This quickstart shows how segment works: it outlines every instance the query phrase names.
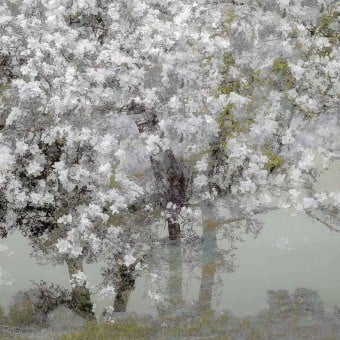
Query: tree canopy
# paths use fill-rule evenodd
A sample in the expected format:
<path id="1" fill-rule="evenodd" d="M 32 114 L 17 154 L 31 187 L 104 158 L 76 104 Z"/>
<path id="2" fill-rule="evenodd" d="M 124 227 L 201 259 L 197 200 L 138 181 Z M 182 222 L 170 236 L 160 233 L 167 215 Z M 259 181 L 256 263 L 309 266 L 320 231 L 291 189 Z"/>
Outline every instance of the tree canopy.
<path id="1" fill-rule="evenodd" d="M 36 251 L 57 261 L 84 259 L 89 261 L 106 260 L 112 269 L 121 266 L 140 268 L 142 259 L 166 221 L 170 239 L 175 240 L 212 215 L 225 235 L 231 232 L 230 223 L 246 221 L 258 229 L 254 215 L 273 209 L 292 208 L 304 211 L 334 230 L 339 219 L 340 193 L 318 191 L 314 184 L 322 168 L 340 154 L 339 75 L 339 8 L 336 1 L 312 0 L 247 1 L 163 0 L 127 1 L 73 0 L 4 0 L 0 6 L 0 74 L 1 125 L 0 140 L 0 229 L 3 236 L 18 229 L 30 239 Z"/>

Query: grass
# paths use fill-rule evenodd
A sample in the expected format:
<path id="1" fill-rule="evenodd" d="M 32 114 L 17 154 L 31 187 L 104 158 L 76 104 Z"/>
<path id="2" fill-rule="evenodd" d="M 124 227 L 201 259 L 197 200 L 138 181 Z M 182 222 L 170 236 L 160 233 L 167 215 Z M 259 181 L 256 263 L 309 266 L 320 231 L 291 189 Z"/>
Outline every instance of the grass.
<path id="1" fill-rule="evenodd" d="M 155 333 L 155 328 L 148 324 L 144 325 L 137 320 L 129 319 L 116 321 L 114 324 L 108 323 L 104 323 L 90 322 L 86 323 L 84 327 L 78 331 L 61 337 L 60 340 L 97 340 L 120 339 L 150 339 Z"/>
<path id="2" fill-rule="evenodd" d="M 123 319 L 118 319 L 114 323 L 89 321 L 80 329 L 59 337 L 58 340 L 87 340 L 162 339 L 231 339 L 239 338 L 253 340 L 261 339 L 302 338 L 313 338 L 311 334 L 317 335 L 315 338 L 323 338 L 317 328 L 323 321 L 323 313 L 314 324 L 301 328 L 300 320 L 304 320 L 311 313 L 298 309 L 293 309 L 281 314 L 279 306 L 262 311 L 257 316 L 237 317 L 229 313 L 217 314 L 209 309 L 201 309 L 197 306 L 192 309 L 183 311 L 170 309 L 159 310 L 159 316 L 155 319 L 150 316 L 130 316 Z M 327 333 L 327 339 L 338 339 L 337 327 L 331 327 Z M 6 339 L 24 339 L 24 337 L 9 337 L 4 331 L 0 333 L 0 340 Z M 333 319 L 333 326 L 338 325 Z M 280 324 L 279 335 L 277 328 Z M 33 332 L 30 336 L 32 339 Z M 57 338 L 57 334 L 53 335 Z"/>

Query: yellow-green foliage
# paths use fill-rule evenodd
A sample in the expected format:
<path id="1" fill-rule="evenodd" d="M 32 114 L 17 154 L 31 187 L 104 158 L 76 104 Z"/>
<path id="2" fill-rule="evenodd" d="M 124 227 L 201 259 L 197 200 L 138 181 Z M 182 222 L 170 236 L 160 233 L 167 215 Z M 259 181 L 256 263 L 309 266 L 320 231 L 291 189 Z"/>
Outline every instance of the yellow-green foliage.
<path id="1" fill-rule="evenodd" d="M 0 102 L 1 102 L 5 104 L 8 100 L 8 95 L 6 95 L 6 91 L 9 90 L 10 86 L 8 85 L 1 85 L 0 88 Z"/>
<path id="2" fill-rule="evenodd" d="M 242 82 L 242 85 L 239 81 L 240 87 L 238 90 L 239 93 L 251 99 L 250 103 L 248 105 L 252 106 L 254 103 L 252 99 L 254 99 L 254 91 L 258 86 L 262 86 L 263 85 L 263 81 L 261 78 L 261 71 L 260 69 L 256 69 L 248 75 L 246 75 L 245 80 L 247 81 Z"/>
<path id="3" fill-rule="evenodd" d="M 10 86 L 8 85 L 3 85 L 1 86 L 0 87 L 0 94 L 1 94 L 10 88 Z"/>
<path id="4" fill-rule="evenodd" d="M 273 61 L 271 72 L 270 84 L 275 86 L 282 90 L 288 90 L 294 87 L 296 83 L 296 81 L 293 75 L 292 76 L 291 70 L 286 59 L 282 58 L 278 58 Z"/>
<path id="5" fill-rule="evenodd" d="M 208 312 L 200 311 L 200 316 L 192 319 L 190 321 L 186 320 L 181 316 L 173 315 L 164 316 L 159 319 L 163 323 L 172 326 L 163 330 L 163 334 L 173 338 L 187 338 L 191 337 L 200 336 L 207 334 L 211 335 L 216 334 L 218 327 L 217 321 L 213 313 L 209 310 Z"/>
<path id="6" fill-rule="evenodd" d="M 231 24 L 235 21 L 236 17 L 236 15 L 234 11 L 229 11 L 224 14 L 224 19 L 222 23 L 222 33 L 225 35 L 227 35 Z"/>
<path id="7" fill-rule="evenodd" d="M 298 30 L 294 28 L 289 32 L 289 37 L 293 39 L 297 38 L 298 36 Z"/>
<path id="8" fill-rule="evenodd" d="M 265 169 L 267 169 L 269 171 L 273 171 L 281 167 L 284 163 L 284 159 L 273 152 L 269 150 L 265 150 L 264 153 L 268 159 L 267 163 L 265 165 Z"/>
<path id="9" fill-rule="evenodd" d="M 329 29 L 330 24 L 334 21 L 333 17 L 327 15 L 323 15 L 320 17 L 320 21 L 319 24 L 318 29 L 321 30 Z"/>
<path id="10" fill-rule="evenodd" d="M 146 322 L 141 319 L 131 319 L 117 320 L 114 324 L 104 323 L 88 322 L 83 328 L 76 332 L 61 337 L 60 340 L 90 340 L 94 339 L 99 340 L 122 339 L 148 339 L 152 338 L 157 339 L 169 339 L 184 338 L 206 335 L 212 336 L 215 335 L 223 336 L 222 339 L 233 339 L 226 334 L 224 327 L 229 318 L 223 315 L 217 319 L 212 311 L 201 311 L 199 317 L 186 319 L 185 317 L 176 315 L 166 314 L 160 316 L 157 323 L 146 319 Z"/>
<path id="11" fill-rule="evenodd" d="M 224 94 L 230 94 L 232 92 L 238 92 L 240 87 L 240 85 L 238 81 L 233 81 L 229 82 L 224 85 L 219 87 L 219 93 Z"/>
<path id="12" fill-rule="evenodd" d="M 115 172 L 113 169 L 112 174 L 110 178 L 110 188 L 113 189 L 119 189 L 117 190 L 121 189 L 121 187 L 120 183 L 116 181 Z"/>
<path id="13" fill-rule="evenodd" d="M 234 104 L 228 104 L 223 110 L 217 120 L 217 123 L 220 130 L 220 136 L 223 137 L 222 140 L 226 141 L 234 137 L 234 133 L 241 132 L 244 130 L 244 126 L 236 119 L 232 112 L 233 108 L 234 108 Z"/>
<path id="14" fill-rule="evenodd" d="M 272 70 L 272 71 L 276 73 L 280 73 L 284 74 L 290 71 L 287 61 L 288 60 L 286 60 L 282 58 L 278 58 L 273 61 Z"/>
<path id="15" fill-rule="evenodd" d="M 223 73 L 227 73 L 229 71 L 230 67 L 235 65 L 235 61 L 233 55 L 229 53 L 224 56 L 223 65 Z"/>
<path id="16" fill-rule="evenodd" d="M 330 56 L 331 52 L 332 52 L 332 48 L 330 47 L 326 47 L 322 48 L 319 52 L 318 50 L 318 55 L 322 58 L 327 57 L 325 56 Z"/>
<path id="17" fill-rule="evenodd" d="M 233 108 L 234 107 L 233 104 L 228 104 L 223 110 L 221 113 L 221 114 L 217 119 L 217 123 L 220 130 L 224 129 L 226 125 L 226 120 L 229 119 L 230 119 L 231 113 L 231 111 Z"/>
<path id="18" fill-rule="evenodd" d="M 35 313 L 34 308 L 32 304 L 28 299 L 24 299 L 21 303 L 21 305 L 17 304 L 10 306 L 8 317 L 9 321 L 9 325 L 10 324 L 14 326 L 27 326 L 33 324 L 35 320 Z"/>
<path id="19" fill-rule="evenodd" d="M 246 122 L 239 121 L 233 113 L 232 111 L 234 108 L 234 104 L 228 104 L 223 110 L 220 116 L 218 117 L 217 122 L 219 128 L 222 135 L 229 139 L 233 137 L 235 133 L 237 133 L 245 131 L 246 127 L 249 125 L 253 124 L 254 120 L 252 118 L 248 118 Z"/>
<path id="20" fill-rule="evenodd" d="M 224 56 L 224 59 L 222 73 L 224 77 L 224 80 L 221 85 L 218 89 L 219 94 L 229 94 L 232 92 L 239 92 L 240 86 L 241 86 L 239 80 L 229 80 L 228 77 L 229 68 L 235 65 L 235 61 L 232 55 L 233 54 L 228 54 Z"/>
<path id="21" fill-rule="evenodd" d="M 237 16 L 236 15 L 234 11 L 232 11 L 228 12 L 225 16 L 224 25 L 224 27 L 228 29 L 230 25 L 234 22 Z"/>
<path id="22" fill-rule="evenodd" d="M 275 325 L 282 321 L 282 317 L 269 310 L 263 311 L 254 319 L 248 317 L 238 318 L 224 314 L 218 316 L 211 310 L 198 310 L 198 316 L 193 309 L 194 314 L 186 315 L 182 315 L 164 310 L 164 313 L 160 313 L 157 320 L 153 320 L 147 317 L 141 318 L 140 317 L 117 320 L 114 324 L 106 323 L 98 323 L 94 322 L 88 323 L 81 329 L 73 333 L 64 336 L 59 339 L 64 340 L 83 340 L 138 339 L 226 339 L 226 340 L 238 338 L 254 339 L 275 338 Z M 283 317 L 289 321 L 280 332 L 280 338 L 290 338 L 294 335 L 301 334 L 303 338 L 310 338 L 310 328 L 301 329 L 301 318 L 305 319 L 305 314 L 300 312 L 296 313 L 293 310 Z M 335 331 L 331 330 L 327 335 L 327 339 L 337 339 Z M 312 326 L 314 333 L 316 328 L 317 324 Z"/>
<path id="23" fill-rule="evenodd" d="M 257 69 L 250 73 L 246 73 L 241 75 L 236 79 L 230 79 L 229 72 L 231 67 L 235 66 L 235 62 L 234 58 L 232 54 L 226 54 L 224 57 L 222 72 L 224 79 L 218 89 L 219 94 L 229 94 L 233 92 L 240 94 L 247 97 L 252 97 L 253 91 L 255 87 L 262 83 L 261 76 L 261 70 Z M 241 83 L 241 78 L 243 79 Z"/>
<path id="24" fill-rule="evenodd" d="M 331 15 L 324 15 L 320 17 L 319 23 L 317 29 L 317 33 L 321 34 L 321 35 L 330 39 L 334 43 L 340 40 L 339 24 L 337 23 L 337 19 L 338 13 L 334 13 Z"/>

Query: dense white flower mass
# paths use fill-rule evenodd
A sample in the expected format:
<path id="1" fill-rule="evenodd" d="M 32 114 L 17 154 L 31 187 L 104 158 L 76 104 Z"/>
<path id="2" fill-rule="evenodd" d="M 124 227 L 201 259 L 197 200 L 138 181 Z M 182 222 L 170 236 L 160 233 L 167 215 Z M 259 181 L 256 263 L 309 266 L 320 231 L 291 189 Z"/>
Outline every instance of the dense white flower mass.
<path id="1" fill-rule="evenodd" d="M 291 207 L 304 211 L 333 227 L 340 210 L 338 193 L 320 192 L 313 187 L 320 170 L 316 156 L 327 162 L 340 153 L 339 74 L 339 6 L 336 1 L 287 1 L 153 0 L 138 1 L 66 0 L 16 1 L 4 0 L 0 5 L 0 191 L 0 236 L 18 229 L 30 238 L 35 251 L 58 261 L 81 259 L 92 261 L 104 260 L 110 266 L 138 267 L 150 244 L 159 233 L 158 227 L 166 220 L 171 240 L 179 237 L 180 224 L 185 225 L 184 211 L 195 211 L 195 223 L 208 204 L 214 211 L 223 229 L 228 219 L 248 218 L 272 208 Z"/>

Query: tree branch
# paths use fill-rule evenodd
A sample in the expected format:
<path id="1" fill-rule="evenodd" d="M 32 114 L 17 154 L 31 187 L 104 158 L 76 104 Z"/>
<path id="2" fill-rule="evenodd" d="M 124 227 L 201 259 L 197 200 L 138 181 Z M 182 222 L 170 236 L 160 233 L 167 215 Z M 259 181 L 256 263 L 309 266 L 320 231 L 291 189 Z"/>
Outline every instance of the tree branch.
<path id="1" fill-rule="evenodd" d="M 312 218 L 316 220 L 326 226 L 329 230 L 334 231 L 340 233 L 340 229 L 339 229 L 335 227 L 331 224 L 327 222 L 319 217 L 315 215 L 310 211 L 305 211 L 306 215 L 307 215 Z"/>
<path id="2" fill-rule="evenodd" d="M 250 218 L 252 216 L 245 215 L 243 216 L 241 216 L 224 220 L 221 222 L 224 224 L 239 222 L 246 219 Z M 253 215 L 259 215 L 257 214 L 267 213 L 265 212 L 281 209 L 278 207 L 266 207 L 268 208 L 264 208 L 256 210 L 253 213 Z"/>

